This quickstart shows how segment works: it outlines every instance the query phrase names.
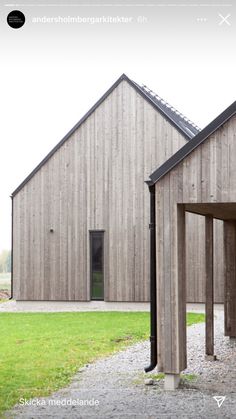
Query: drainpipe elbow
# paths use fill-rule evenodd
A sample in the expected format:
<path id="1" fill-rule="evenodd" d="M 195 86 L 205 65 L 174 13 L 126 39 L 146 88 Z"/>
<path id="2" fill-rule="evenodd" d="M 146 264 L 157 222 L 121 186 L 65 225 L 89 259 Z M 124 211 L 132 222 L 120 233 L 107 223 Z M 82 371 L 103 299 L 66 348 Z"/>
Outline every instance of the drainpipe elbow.
<path id="1" fill-rule="evenodd" d="M 157 365 L 157 357 L 156 344 L 157 346 L 156 337 L 154 336 L 150 336 L 151 354 L 150 365 L 144 368 L 144 371 L 147 373 L 153 370 Z"/>

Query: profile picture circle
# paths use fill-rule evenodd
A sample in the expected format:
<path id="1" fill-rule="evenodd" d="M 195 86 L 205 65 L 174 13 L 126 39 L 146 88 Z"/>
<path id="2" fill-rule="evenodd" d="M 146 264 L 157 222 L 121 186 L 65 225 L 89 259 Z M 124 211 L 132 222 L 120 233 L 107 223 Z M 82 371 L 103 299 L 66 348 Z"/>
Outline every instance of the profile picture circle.
<path id="1" fill-rule="evenodd" d="M 20 28 L 24 25 L 25 21 L 25 16 L 21 11 L 15 10 L 11 12 L 10 12 L 7 17 L 7 22 L 10 27 L 15 29 L 19 29 Z"/>

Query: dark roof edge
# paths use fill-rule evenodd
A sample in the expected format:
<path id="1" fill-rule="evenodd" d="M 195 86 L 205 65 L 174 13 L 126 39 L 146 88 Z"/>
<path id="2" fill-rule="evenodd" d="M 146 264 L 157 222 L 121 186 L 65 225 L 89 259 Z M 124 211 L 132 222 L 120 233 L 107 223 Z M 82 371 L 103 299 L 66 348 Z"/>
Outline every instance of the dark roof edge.
<path id="1" fill-rule="evenodd" d="M 109 89 L 105 93 L 76 124 L 62 139 L 46 156 L 35 168 L 23 181 L 12 193 L 13 198 L 24 186 L 51 157 L 67 140 L 79 127 L 96 109 L 123 80 L 127 81 L 131 86 L 161 114 L 166 119 L 188 140 L 192 138 L 189 136 L 176 125 L 168 115 L 161 110 L 143 91 L 137 84 L 130 79 L 123 73 Z"/>
<path id="2" fill-rule="evenodd" d="M 190 141 L 186 144 L 150 175 L 150 181 L 154 184 L 170 171 L 177 165 L 195 149 L 201 144 L 212 134 L 232 117 L 236 112 L 236 101 L 223 111 L 223 112 L 201 131 Z"/>

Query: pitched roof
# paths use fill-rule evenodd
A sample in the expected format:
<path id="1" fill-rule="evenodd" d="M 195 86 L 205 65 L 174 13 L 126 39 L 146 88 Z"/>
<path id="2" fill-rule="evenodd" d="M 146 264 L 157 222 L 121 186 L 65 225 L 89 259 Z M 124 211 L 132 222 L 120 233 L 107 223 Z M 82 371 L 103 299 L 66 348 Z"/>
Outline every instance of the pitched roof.
<path id="1" fill-rule="evenodd" d="M 34 175 L 50 158 L 69 138 L 96 109 L 121 82 L 121 81 L 125 80 L 143 97 L 157 110 L 189 141 L 194 135 L 198 133 L 200 129 L 183 115 L 174 108 L 153 92 L 145 86 L 142 87 L 135 82 L 130 79 L 123 73 L 118 79 L 107 91 L 94 105 L 79 121 L 62 139 L 46 156 L 36 167 L 25 179 L 12 193 L 13 198 Z"/>
<path id="2" fill-rule="evenodd" d="M 170 171 L 176 166 L 187 156 L 208 138 L 212 134 L 225 123 L 234 115 L 236 114 L 236 100 L 216 118 L 200 132 L 190 141 L 187 143 L 173 155 L 163 164 L 153 172 L 150 176 L 150 181 L 147 181 L 148 184 L 154 184 Z"/>

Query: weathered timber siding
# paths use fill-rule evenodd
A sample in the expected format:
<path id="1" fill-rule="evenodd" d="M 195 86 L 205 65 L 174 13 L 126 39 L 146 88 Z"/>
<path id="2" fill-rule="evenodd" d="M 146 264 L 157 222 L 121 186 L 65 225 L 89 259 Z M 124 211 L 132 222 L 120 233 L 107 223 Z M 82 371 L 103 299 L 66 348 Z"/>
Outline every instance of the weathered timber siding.
<path id="1" fill-rule="evenodd" d="M 182 161 L 155 184 L 156 196 L 156 227 L 157 249 L 157 308 L 158 330 L 158 363 L 165 372 L 178 373 L 185 367 L 186 344 L 184 335 L 186 330 L 183 318 L 185 311 L 182 305 L 185 291 L 185 284 L 189 279 L 181 269 L 180 265 L 184 262 L 181 253 L 185 247 L 185 242 L 182 236 L 176 233 L 183 224 L 183 216 L 177 219 L 178 212 L 191 206 L 202 211 L 201 204 L 206 204 L 207 210 L 204 214 L 208 215 L 207 211 L 215 211 L 220 208 L 220 204 L 228 204 L 225 208 L 221 206 L 221 219 L 236 218 L 236 205 L 230 207 L 230 203 L 236 203 L 236 168 L 235 164 L 236 146 L 236 116 L 234 116 Z M 221 258 L 218 262 L 224 268 L 224 250 L 215 247 L 214 253 Z M 222 223 L 214 227 L 214 235 L 219 230 L 218 240 L 222 240 Z M 190 245 L 187 238 L 186 242 L 186 251 Z M 214 204 L 218 205 L 215 210 L 209 204 Z M 226 253 L 230 259 L 229 248 Z M 204 238 L 200 246 L 204 247 Z M 196 244 L 196 252 L 200 245 Z"/>
<path id="2" fill-rule="evenodd" d="M 194 203 L 199 202 L 203 203 L 212 202 L 233 202 L 236 191 L 235 168 L 234 157 L 235 159 L 235 117 L 220 129 L 212 136 L 200 147 L 196 151 L 186 158 L 182 164 L 182 172 L 184 186 L 183 202 L 189 202 Z M 204 234 L 198 234 L 198 230 L 193 228 L 188 230 L 189 237 L 195 246 L 187 246 L 187 291 L 188 301 L 196 301 L 198 295 L 200 303 L 205 301 L 205 291 L 204 282 L 200 278 L 204 278 L 204 245 L 205 241 Z M 214 220 L 214 302 L 224 302 L 224 269 L 222 261 L 224 256 L 223 245 L 223 222 L 219 220 Z M 201 231 L 204 223 L 204 218 L 200 216 L 202 225 Z"/>
<path id="3" fill-rule="evenodd" d="M 180 163 L 176 169 L 171 172 L 171 177 L 178 175 L 179 181 L 184 191 L 179 202 L 186 203 L 195 203 L 234 202 L 236 195 L 236 176 L 235 161 L 236 149 L 235 116 L 220 129 Z M 201 301 L 205 301 L 204 281 L 197 279 L 204 277 L 204 249 L 205 241 L 203 229 L 204 229 L 204 217 L 198 216 L 191 214 L 186 214 L 187 224 L 187 263 L 186 267 L 187 271 L 187 289 L 188 300 L 192 302 L 198 295 Z M 224 274 L 222 262 L 223 256 L 223 222 L 219 220 L 214 220 L 214 290 L 216 302 L 223 302 L 224 298 L 223 280 Z M 201 235 L 197 228 L 190 228 L 196 223 L 200 223 Z M 162 178 L 157 184 L 157 189 L 163 181 Z M 191 215 L 191 221 L 188 220 Z"/>
<path id="4" fill-rule="evenodd" d="M 224 308 L 225 336 L 236 337 L 236 303 L 235 305 L 236 297 L 236 234 L 236 221 L 235 220 L 231 221 L 224 221 L 224 239 L 225 247 L 224 245 L 225 265 L 225 289 Z"/>
<path id="5" fill-rule="evenodd" d="M 203 216 L 189 213 L 186 213 L 186 235 L 187 239 L 186 258 L 186 272 L 187 302 L 205 302 L 205 238 L 204 226 L 205 220 Z M 214 303 L 222 303 L 224 300 L 224 269 L 222 264 L 223 252 L 223 221 L 214 219 Z"/>
<path id="6" fill-rule="evenodd" d="M 152 171 L 186 143 L 186 139 L 131 87 L 126 81 L 122 81 L 116 88 L 40 169 L 31 179 L 14 197 L 13 241 L 14 255 L 13 266 L 14 288 L 14 299 L 23 300 L 90 300 L 90 288 L 89 230 L 105 229 L 105 301 L 149 301 L 149 192 L 144 182 Z"/>

